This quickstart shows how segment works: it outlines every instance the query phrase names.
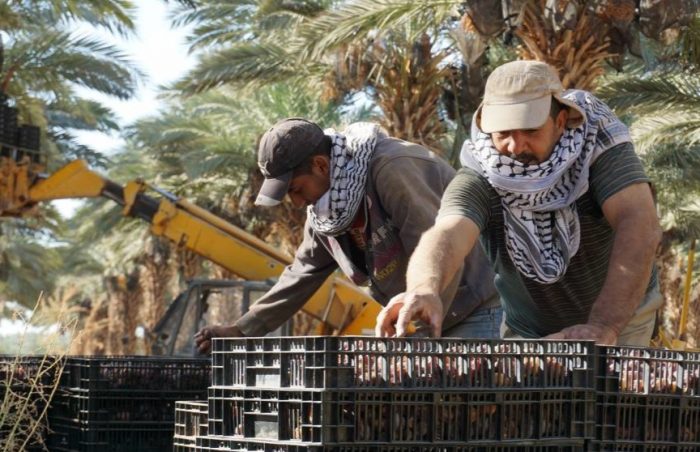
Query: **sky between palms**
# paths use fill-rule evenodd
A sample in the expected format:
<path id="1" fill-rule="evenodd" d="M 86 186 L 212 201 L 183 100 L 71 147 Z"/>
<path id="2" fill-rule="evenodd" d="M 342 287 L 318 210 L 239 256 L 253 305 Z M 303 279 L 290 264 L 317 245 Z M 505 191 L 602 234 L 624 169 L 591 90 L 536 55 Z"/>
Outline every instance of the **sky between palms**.
<path id="1" fill-rule="evenodd" d="M 186 28 L 172 29 L 168 17 L 168 5 L 161 0 L 139 0 L 136 18 L 136 37 L 126 40 L 100 30 L 84 26 L 79 29 L 85 33 L 97 34 L 106 41 L 117 45 L 131 56 L 138 66 L 149 77 L 140 87 L 134 99 L 124 101 L 86 90 L 78 90 L 82 96 L 97 100 L 115 111 L 121 127 L 131 124 L 140 118 L 155 114 L 162 105 L 157 98 L 159 86 L 165 85 L 179 78 L 195 65 L 195 60 L 187 51 L 185 42 Z M 110 136 L 100 132 L 76 132 L 82 143 L 107 154 L 118 151 L 124 143 L 120 136 Z M 64 216 L 71 216 L 82 200 L 60 200 L 53 203 Z"/>

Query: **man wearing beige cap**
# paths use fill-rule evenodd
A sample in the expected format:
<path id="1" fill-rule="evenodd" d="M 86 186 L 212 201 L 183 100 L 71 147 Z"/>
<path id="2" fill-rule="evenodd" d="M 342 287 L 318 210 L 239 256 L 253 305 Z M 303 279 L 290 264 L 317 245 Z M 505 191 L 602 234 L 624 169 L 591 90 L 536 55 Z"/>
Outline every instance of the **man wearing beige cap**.
<path id="1" fill-rule="evenodd" d="M 295 206 L 307 209 L 304 239 L 291 265 L 286 268 L 273 288 L 233 325 L 205 327 L 195 338 L 200 351 L 207 352 L 211 336 L 260 336 L 274 330 L 299 310 L 332 272 L 339 268 L 356 284 L 367 286 L 372 296 L 384 305 L 391 297 L 405 290 L 405 273 L 409 258 L 423 232 L 433 225 L 443 193 L 456 171 L 439 157 L 421 146 L 387 136 L 375 123 L 353 123 L 341 133 L 330 129 L 324 131 L 316 124 L 303 118 L 288 118 L 277 123 L 263 135 L 258 152 L 258 164 L 265 179 L 255 203 L 262 206 L 276 206 L 287 196 Z M 443 292 L 446 309 L 441 312 L 441 333 L 447 336 L 497 338 L 501 317 L 500 300 L 493 284 L 493 273 L 481 246 L 466 254 L 450 277 L 454 283 Z"/>
<path id="2" fill-rule="evenodd" d="M 515 61 L 498 67 L 487 80 L 483 102 L 474 117 L 470 139 L 462 146 L 462 167 L 444 194 L 436 224 L 422 238 L 408 265 L 407 292 L 393 298 L 377 319 L 377 335 L 401 335 L 412 318 L 439 319 L 441 306 L 436 295 L 446 285 L 449 276 L 480 239 L 496 272 L 495 282 L 505 311 L 501 337 L 514 337 L 594 340 L 606 344 L 648 345 L 652 333 L 657 309 L 661 302 L 653 260 L 661 234 L 648 180 L 630 141 L 628 131 L 608 107 L 588 92 L 576 90 L 564 92 L 557 73 L 547 64 L 534 61 Z"/>

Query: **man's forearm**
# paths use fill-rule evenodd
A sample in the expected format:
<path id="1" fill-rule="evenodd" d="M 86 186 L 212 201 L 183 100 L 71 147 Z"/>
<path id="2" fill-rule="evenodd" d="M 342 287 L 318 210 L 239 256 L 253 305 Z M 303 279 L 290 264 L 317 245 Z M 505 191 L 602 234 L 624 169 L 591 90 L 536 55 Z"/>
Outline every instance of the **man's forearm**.
<path id="1" fill-rule="evenodd" d="M 443 273 L 450 270 L 439 265 L 441 258 L 446 251 L 442 245 L 439 235 L 434 231 L 429 230 L 421 238 L 418 245 L 410 259 L 406 276 L 406 287 L 407 291 L 413 291 L 420 290 L 435 293 L 441 293 L 442 287 Z"/>
<path id="2" fill-rule="evenodd" d="M 616 233 L 607 276 L 602 289 L 590 313 L 588 323 L 603 326 L 612 330 L 619 335 L 633 316 L 643 297 L 649 281 L 656 249 L 659 242 L 661 233 L 657 223 L 653 222 L 640 223 L 637 218 L 630 218 L 621 222 Z"/>
<path id="3" fill-rule="evenodd" d="M 412 320 L 421 319 L 431 326 L 431 332 L 436 338 L 441 335 L 443 318 L 451 301 L 441 298 L 442 291 L 449 285 L 452 275 L 460 269 L 463 260 L 469 253 L 479 233 L 478 226 L 471 220 L 457 214 L 443 218 L 439 218 L 434 226 L 423 234 L 409 262 L 407 273 L 407 281 L 406 292 L 395 295 L 380 313 L 377 318 L 376 334 L 383 337 L 402 336 Z"/>

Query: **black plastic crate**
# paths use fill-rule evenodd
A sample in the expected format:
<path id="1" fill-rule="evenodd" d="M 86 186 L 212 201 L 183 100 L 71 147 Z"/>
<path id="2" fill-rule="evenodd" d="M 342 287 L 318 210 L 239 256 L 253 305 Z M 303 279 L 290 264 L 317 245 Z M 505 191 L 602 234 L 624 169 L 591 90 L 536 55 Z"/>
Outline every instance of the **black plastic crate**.
<path id="1" fill-rule="evenodd" d="M 596 430 L 597 450 L 687 450 L 700 450 L 700 354 L 696 353 L 632 347 L 599 347 L 599 371 L 597 399 Z"/>
<path id="2" fill-rule="evenodd" d="M 170 423 L 175 420 L 176 402 L 186 396 L 192 399 L 206 400 L 206 391 L 175 391 L 171 393 L 166 393 L 158 391 L 132 391 L 126 394 L 120 392 L 116 393 L 112 391 L 93 391 L 77 389 L 60 390 L 55 397 L 50 410 L 50 416 L 79 421 L 122 422 L 165 422 Z"/>
<path id="3" fill-rule="evenodd" d="M 17 108 L 4 105 L 0 105 L 0 142 L 6 145 L 13 146 L 16 144 L 16 137 L 18 125 L 18 110 Z"/>
<path id="4" fill-rule="evenodd" d="M 300 337 L 296 338 L 217 338 L 213 339 L 212 366 L 214 386 L 229 387 L 294 388 L 334 389 L 339 388 L 416 388 L 460 391 L 466 388 L 571 388 L 594 389 L 595 356 L 592 342 L 570 341 L 522 341 L 396 338 L 340 337 Z"/>
<path id="5" fill-rule="evenodd" d="M 360 390 L 284 390 L 211 388 L 209 398 L 210 434 L 219 436 L 334 445 L 359 443 L 450 444 L 469 442 L 487 445 L 511 441 L 583 440 L 594 436 L 594 400 L 590 391 L 560 390 L 479 391 L 458 393 L 441 391 L 368 389 Z"/>
<path id="6" fill-rule="evenodd" d="M 184 399 L 205 399 L 210 381 L 210 365 L 208 359 L 198 359 L 159 357 L 68 357 L 59 389 L 49 412 L 49 423 L 53 433 L 49 436 L 50 450 L 77 451 L 150 450 L 172 450 L 174 430 L 175 402 Z"/>
<path id="7" fill-rule="evenodd" d="M 597 388 L 600 392 L 612 393 L 663 394 L 681 394 L 689 396 L 700 396 L 700 353 L 635 347 L 601 346 L 597 348 L 599 370 Z"/>
<path id="8" fill-rule="evenodd" d="M 667 442 L 682 445 L 695 445 L 700 451 L 700 398 L 694 398 L 683 396 L 664 396 L 628 394 L 599 394 L 597 421 L 598 425 L 597 439 L 606 442 Z"/>
<path id="9" fill-rule="evenodd" d="M 131 391 L 170 392 L 177 391 L 183 394 L 180 399 L 188 398 L 187 391 L 205 391 L 211 382 L 210 371 L 210 360 L 206 358 L 184 358 L 129 356 L 117 357 L 68 357 L 61 386 L 68 388 L 122 392 L 126 394 Z"/>
<path id="10" fill-rule="evenodd" d="M 669 443 L 682 447 L 693 447 L 700 451 L 700 399 L 683 396 L 625 395 L 600 395 L 599 399 L 598 418 L 598 438 L 603 441 L 623 444 L 636 442 L 648 445 L 658 443 Z"/>
<path id="11" fill-rule="evenodd" d="M 195 448 L 195 440 L 197 436 L 206 436 L 208 433 L 208 403 L 205 401 L 177 401 L 175 405 L 174 446 L 175 450 L 180 446 Z"/>
<path id="12" fill-rule="evenodd" d="M 6 355 L 0 355 L 0 388 L 5 388 L 7 383 L 11 381 L 12 387 L 18 388 L 30 385 L 34 385 L 40 387 L 52 387 L 57 383 L 63 364 L 59 359 L 53 356 L 26 355 L 22 356 Z"/>
<path id="13" fill-rule="evenodd" d="M 196 450 L 200 451 L 225 452 L 582 452 L 586 450 L 584 445 L 579 443 L 554 442 L 538 444 L 517 443 L 488 446 L 465 444 L 454 446 L 442 446 L 416 445 L 398 446 L 386 444 L 380 445 L 361 445 L 361 444 L 341 446 L 300 445 L 248 440 L 239 440 L 222 437 L 198 437 L 196 443 Z"/>
<path id="14" fill-rule="evenodd" d="M 595 442 L 590 445 L 589 450 L 595 452 L 696 452 L 700 449 L 700 445 L 682 445 L 670 443 L 663 444 L 657 443 L 629 442 Z"/>
<path id="15" fill-rule="evenodd" d="M 162 452 L 171 451 L 173 447 L 173 423 L 114 423 L 92 422 L 79 422 L 58 419 L 50 422 L 50 426 L 53 432 L 49 437 L 48 447 L 50 451 L 73 452 Z"/>
<path id="16" fill-rule="evenodd" d="M 39 151 L 40 147 L 40 128 L 35 126 L 27 125 L 22 125 L 17 128 L 17 141 L 16 139 L 17 146 L 24 148 L 31 151 Z"/>

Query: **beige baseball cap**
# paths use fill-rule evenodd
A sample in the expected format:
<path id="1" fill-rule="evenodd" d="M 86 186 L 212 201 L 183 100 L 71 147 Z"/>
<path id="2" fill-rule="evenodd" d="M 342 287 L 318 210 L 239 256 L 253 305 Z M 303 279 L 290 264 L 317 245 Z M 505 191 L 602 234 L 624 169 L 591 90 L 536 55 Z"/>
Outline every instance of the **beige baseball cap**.
<path id="1" fill-rule="evenodd" d="M 533 129 L 541 127 L 546 121 L 550 111 L 552 97 L 556 98 L 561 104 L 569 109 L 568 127 L 575 127 L 581 124 L 586 116 L 584 110 L 573 102 L 562 97 L 564 89 L 555 70 L 546 63 L 532 60 L 521 60 L 504 64 L 495 69 L 488 78 L 485 87 L 484 99 L 477 111 L 477 124 L 483 132 L 490 133 L 508 130 Z"/>

